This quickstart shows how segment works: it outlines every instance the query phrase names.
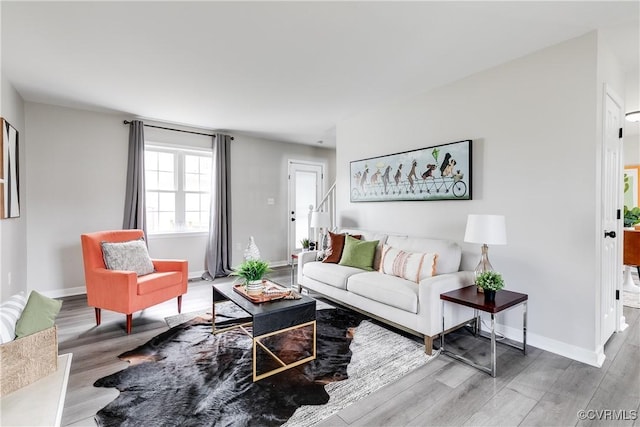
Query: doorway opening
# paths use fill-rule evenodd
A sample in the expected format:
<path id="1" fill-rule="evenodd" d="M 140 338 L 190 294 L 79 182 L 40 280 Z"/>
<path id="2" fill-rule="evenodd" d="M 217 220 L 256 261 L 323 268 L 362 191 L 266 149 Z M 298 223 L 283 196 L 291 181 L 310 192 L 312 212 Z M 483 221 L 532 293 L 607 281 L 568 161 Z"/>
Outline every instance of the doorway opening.
<path id="1" fill-rule="evenodd" d="M 323 194 L 324 186 L 324 175 L 325 165 L 322 163 L 306 161 L 289 160 L 288 165 L 288 172 L 289 184 L 288 197 L 289 201 L 288 206 L 289 225 L 288 236 L 288 251 L 291 254 L 302 249 L 302 240 L 305 239 L 313 240 L 313 230 L 309 228 L 310 214 L 311 210 L 315 210 Z"/>

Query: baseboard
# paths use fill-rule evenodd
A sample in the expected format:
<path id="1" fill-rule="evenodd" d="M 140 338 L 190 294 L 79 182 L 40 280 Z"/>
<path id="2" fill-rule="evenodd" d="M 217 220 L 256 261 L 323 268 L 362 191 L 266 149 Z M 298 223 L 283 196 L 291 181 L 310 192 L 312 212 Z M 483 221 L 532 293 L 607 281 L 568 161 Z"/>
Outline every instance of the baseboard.
<path id="1" fill-rule="evenodd" d="M 601 368 L 606 357 L 602 348 L 593 351 L 562 342 L 527 331 L 527 344 L 555 354 L 593 366 Z M 510 339 L 520 342 L 522 341 L 522 330 L 518 328 L 508 327 L 504 325 L 496 324 L 496 331 Z"/>
<path id="2" fill-rule="evenodd" d="M 71 296 L 78 295 L 86 294 L 86 286 L 79 286 L 81 287 L 67 288 L 54 290 L 44 291 L 37 291 L 50 298 L 59 298 Z"/>
<path id="3" fill-rule="evenodd" d="M 290 267 L 290 262 L 286 260 L 282 260 L 280 261 L 276 261 L 270 262 L 270 266 L 273 268 L 274 267 L 283 267 L 287 266 Z"/>
<path id="4" fill-rule="evenodd" d="M 191 281 L 200 280 L 205 272 L 205 270 L 200 271 L 190 272 L 188 274 L 188 280 Z"/>

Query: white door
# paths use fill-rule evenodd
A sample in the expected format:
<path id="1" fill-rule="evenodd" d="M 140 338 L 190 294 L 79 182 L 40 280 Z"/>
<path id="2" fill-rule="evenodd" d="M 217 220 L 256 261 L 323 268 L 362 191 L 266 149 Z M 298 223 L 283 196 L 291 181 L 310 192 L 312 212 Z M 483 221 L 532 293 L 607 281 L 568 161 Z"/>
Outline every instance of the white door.
<path id="1" fill-rule="evenodd" d="M 308 238 L 313 241 L 313 230 L 309 228 L 309 214 L 310 206 L 315 210 L 321 198 L 324 186 L 323 181 L 324 166 L 320 163 L 306 162 L 289 160 L 289 223 L 288 242 L 289 253 L 292 253 L 302 248 L 301 239 Z"/>
<path id="2" fill-rule="evenodd" d="M 601 290 L 600 343 L 604 344 L 617 328 L 617 321 L 620 317 L 619 308 L 620 304 L 616 297 L 616 291 L 620 291 L 622 279 L 622 231 L 621 222 L 623 173 L 622 156 L 622 107 L 616 96 L 609 89 L 605 87 L 602 162 L 602 231 Z"/>

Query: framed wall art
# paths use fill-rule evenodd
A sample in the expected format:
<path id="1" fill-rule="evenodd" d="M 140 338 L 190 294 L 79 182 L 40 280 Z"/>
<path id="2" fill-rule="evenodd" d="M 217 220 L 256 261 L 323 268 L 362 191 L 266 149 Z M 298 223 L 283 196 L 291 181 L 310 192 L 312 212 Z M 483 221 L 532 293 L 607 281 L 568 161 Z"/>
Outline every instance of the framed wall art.
<path id="1" fill-rule="evenodd" d="M 640 196 L 640 188 L 639 181 L 640 169 L 640 165 L 632 165 L 624 167 L 624 205 L 631 209 L 634 207 L 639 206 Z"/>
<path id="2" fill-rule="evenodd" d="M 350 202 L 389 201 L 469 200 L 472 198 L 471 174 L 472 140 L 466 140 L 378 157 L 350 162 Z"/>
<path id="3" fill-rule="evenodd" d="M 7 122 L 4 118 L 0 118 L 1 129 L 0 166 L 0 178 L 2 178 L 2 182 L 0 186 L 0 219 L 20 217 L 19 184 L 19 157 L 19 136 L 17 130 Z"/>

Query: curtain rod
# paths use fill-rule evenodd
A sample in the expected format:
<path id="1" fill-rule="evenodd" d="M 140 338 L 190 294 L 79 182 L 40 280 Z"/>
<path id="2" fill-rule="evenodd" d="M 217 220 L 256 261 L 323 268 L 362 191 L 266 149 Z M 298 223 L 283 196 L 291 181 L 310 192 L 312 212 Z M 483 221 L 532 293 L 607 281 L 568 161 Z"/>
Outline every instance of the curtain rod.
<path id="1" fill-rule="evenodd" d="M 211 136 L 215 138 L 215 134 L 211 134 L 192 131 L 178 129 L 165 127 L 158 126 L 147 124 L 143 124 L 143 126 L 148 127 L 155 128 L 172 131 L 187 133 L 206 136 Z M 131 123 L 131 121 L 124 120 L 124 124 L 127 125 Z M 234 137 L 231 137 L 231 140 L 234 140 Z"/>

